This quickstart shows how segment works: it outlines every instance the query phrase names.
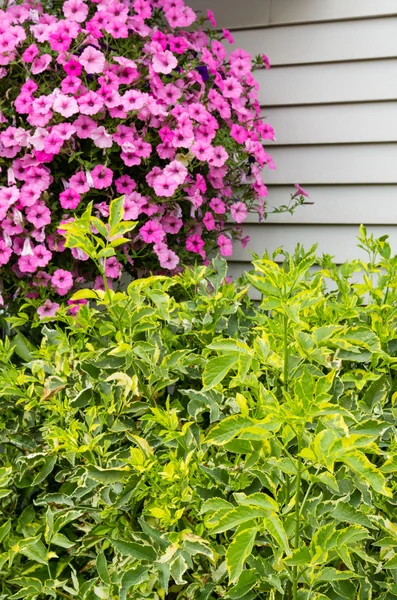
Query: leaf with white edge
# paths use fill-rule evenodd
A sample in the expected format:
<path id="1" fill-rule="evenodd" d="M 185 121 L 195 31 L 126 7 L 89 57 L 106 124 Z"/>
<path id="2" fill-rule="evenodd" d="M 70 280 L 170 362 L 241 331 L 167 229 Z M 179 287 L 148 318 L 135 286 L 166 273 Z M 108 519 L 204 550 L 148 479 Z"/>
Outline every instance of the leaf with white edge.
<path id="1" fill-rule="evenodd" d="M 293 551 L 291 556 L 285 559 L 284 560 L 285 564 L 289 566 L 300 566 L 304 565 L 309 564 L 312 559 L 312 554 L 309 548 L 305 546 L 301 546 L 301 547 Z"/>
<path id="2" fill-rule="evenodd" d="M 149 545 L 135 542 L 124 541 L 122 540 L 109 539 L 110 543 L 115 547 L 118 552 L 124 556 L 130 556 L 138 560 L 147 560 L 152 562 L 157 559 L 157 555 L 153 547 Z"/>
<path id="3" fill-rule="evenodd" d="M 288 555 L 293 554 L 289 545 L 288 537 L 283 526 L 282 522 L 276 513 L 272 511 L 268 516 L 264 518 L 264 524 L 265 528 L 270 535 L 275 539 L 277 543 L 284 551 Z"/>
<path id="4" fill-rule="evenodd" d="M 253 424 L 253 420 L 246 416 L 240 415 L 233 415 L 222 420 L 221 422 L 211 429 L 205 442 L 220 445 L 224 444 L 230 441 L 245 429 Z"/>
<path id="5" fill-rule="evenodd" d="M 205 501 L 202 505 L 200 512 L 200 514 L 212 513 L 212 514 L 222 509 L 227 510 L 231 510 L 236 507 L 224 499 L 214 497 L 216 498 L 211 498 Z"/>
<path id="6" fill-rule="evenodd" d="M 229 575 L 229 579 L 231 583 L 237 582 L 242 572 L 246 560 L 251 553 L 254 545 L 256 536 L 258 531 L 258 527 L 251 527 L 237 532 L 227 549 L 226 554 L 226 565 Z"/>
<path id="7" fill-rule="evenodd" d="M 119 596 L 120 600 L 126 600 L 128 592 L 131 587 L 139 585 L 148 579 L 148 568 L 142 566 L 138 566 L 133 568 L 126 571 L 122 577 L 119 592 Z"/>
<path id="8" fill-rule="evenodd" d="M 341 522 L 345 522 L 357 525 L 372 529 L 377 529 L 365 514 L 348 503 L 339 501 L 336 505 L 330 514 L 335 519 Z"/>
<path id="9" fill-rule="evenodd" d="M 242 524 L 257 518 L 263 518 L 269 513 L 267 511 L 249 506 L 239 506 L 225 514 L 223 514 L 218 522 L 212 530 L 212 533 L 220 533 L 237 527 Z"/>
<path id="10" fill-rule="evenodd" d="M 99 553 L 97 557 L 96 562 L 96 567 L 99 575 L 101 579 L 105 584 L 109 584 L 110 582 L 109 571 L 108 572 L 107 561 L 105 556 L 103 553 Z"/>
<path id="11" fill-rule="evenodd" d="M 242 572 L 240 576 L 236 585 L 231 588 L 228 593 L 228 597 L 232 600 L 237 600 L 244 597 L 247 594 L 258 584 L 258 572 L 254 569 L 247 569 Z"/>
<path id="12" fill-rule="evenodd" d="M 397 455 L 394 455 L 386 460 L 380 468 L 380 472 L 388 474 L 389 473 L 393 473 L 397 472 Z"/>
<path id="13" fill-rule="evenodd" d="M 392 557 L 384 563 L 383 568 L 390 569 L 397 569 L 397 554 L 393 554 L 395 555 Z"/>
<path id="14" fill-rule="evenodd" d="M 237 502 L 241 505 L 246 505 L 261 508 L 272 511 L 279 512 L 279 507 L 277 502 L 270 496 L 264 493 L 258 492 L 247 496 L 243 493 L 235 493 L 234 495 Z"/>
<path id="15" fill-rule="evenodd" d="M 128 467 L 124 467 L 107 469 L 103 469 L 99 467 L 89 465 L 87 469 L 89 477 L 100 483 L 105 484 L 110 484 L 124 481 L 127 478 L 132 474 Z"/>
<path id="16" fill-rule="evenodd" d="M 367 457 L 362 453 L 358 451 L 351 452 L 348 452 L 337 459 L 342 462 L 352 470 L 359 478 L 363 479 L 377 492 L 387 497 L 392 497 L 393 495 L 390 489 L 387 487 L 385 478 L 379 469 L 369 461 Z"/>
<path id="17" fill-rule="evenodd" d="M 314 579 L 314 584 L 316 585 L 323 582 L 331 582 L 341 580 L 349 580 L 353 578 L 357 578 L 361 576 L 353 572 L 348 570 L 344 571 L 340 571 L 334 568 L 330 567 L 326 567 L 317 574 Z"/>
<path id="18" fill-rule="evenodd" d="M 21 540 L 11 549 L 15 552 L 20 552 L 29 559 L 35 562 L 46 565 L 48 564 L 47 549 L 38 535 L 37 537 Z"/>
<path id="19" fill-rule="evenodd" d="M 104 292 L 102 290 L 82 289 L 83 290 L 79 290 L 72 295 L 71 300 L 90 299 L 98 300 L 102 300 L 104 296 Z"/>
<path id="20" fill-rule="evenodd" d="M 206 391 L 214 387 L 224 379 L 231 369 L 238 364 L 238 354 L 231 354 L 229 355 L 224 355 L 208 360 L 203 373 L 203 383 L 205 387 L 202 391 Z"/>
<path id="21" fill-rule="evenodd" d="M 249 355 L 252 355 L 252 352 L 248 346 L 244 343 L 238 340 L 232 339 L 223 339 L 221 340 L 214 340 L 211 344 L 207 346 L 208 349 L 220 351 L 223 353 L 228 353 L 232 352 L 241 353 Z"/>
<path id="22" fill-rule="evenodd" d="M 109 232 L 109 238 L 113 237 L 115 234 L 113 230 L 117 225 L 121 222 L 124 215 L 124 204 L 125 196 L 120 196 L 110 202 L 109 211 L 109 217 L 108 222 L 110 231 Z"/>
<path id="23" fill-rule="evenodd" d="M 172 563 L 170 571 L 172 577 L 177 585 L 182 585 L 186 583 L 186 582 L 183 578 L 184 573 L 187 571 L 188 567 L 187 563 L 181 555 L 178 555 Z"/>

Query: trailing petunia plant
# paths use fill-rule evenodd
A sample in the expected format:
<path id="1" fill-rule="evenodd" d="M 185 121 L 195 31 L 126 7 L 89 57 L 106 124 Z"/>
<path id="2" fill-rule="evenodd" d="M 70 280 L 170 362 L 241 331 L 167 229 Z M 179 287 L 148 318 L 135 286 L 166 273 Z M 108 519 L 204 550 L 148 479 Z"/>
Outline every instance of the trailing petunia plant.
<path id="1" fill-rule="evenodd" d="M 63 224 L 79 218 L 91 201 L 96 217 L 108 217 L 110 200 L 124 194 L 124 219 L 138 221 L 138 227 L 128 235 L 127 243 L 117 250 L 109 277 L 117 281 L 123 271 L 142 276 L 154 271 L 171 273 L 196 260 L 205 261 L 213 249 L 228 257 L 232 252 L 232 238 L 239 238 L 244 246 L 248 240 L 239 226 L 251 210 L 264 217 L 266 191 L 261 169 L 275 167 L 263 144 L 275 138 L 272 127 L 261 120 L 257 86 L 251 68 L 269 66 L 266 57 L 253 60 L 245 50 L 235 49 L 228 54 L 221 39 L 233 42 L 230 32 L 202 29 L 206 18 L 200 18 L 181 0 L 137 0 L 122 3 L 117 0 L 48 2 L 5 0 L 0 11 L 0 265 L 6 301 L 21 288 L 32 297 L 44 289 L 56 300 L 97 273 L 89 255 L 79 248 L 65 249 Z M 291 205 L 303 201 L 299 188 Z M 207 18 L 215 25 L 211 10 Z"/>

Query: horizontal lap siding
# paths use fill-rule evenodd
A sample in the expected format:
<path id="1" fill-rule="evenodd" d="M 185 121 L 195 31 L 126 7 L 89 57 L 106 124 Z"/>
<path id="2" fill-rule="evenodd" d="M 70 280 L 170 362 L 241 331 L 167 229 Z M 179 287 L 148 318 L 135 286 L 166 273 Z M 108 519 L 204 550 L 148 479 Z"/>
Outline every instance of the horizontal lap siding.
<path id="1" fill-rule="evenodd" d="M 269 70 L 258 70 L 255 75 L 260 85 L 259 99 L 262 106 L 293 105 L 363 102 L 397 100 L 397 57 L 396 59 L 338 63 L 331 63 L 318 65 L 292 66 L 280 67 Z"/>
<path id="2" fill-rule="evenodd" d="M 293 23 L 316 22 L 375 17 L 390 15 L 397 15 L 396 0 L 188 0 L 188 4 L 197 10 L 205 12 L 208 7 L 214 12 L 219 27 L 226 27 L 232 29 L 240 29 Z"/>
<path id="3" fill-rule="evenodd" d="M 259 94 L 263 118 L 275 128 L 276 143 L 267 142 L 266 149 L 273 157 L 277 166 L 277 171 L 264 170 L 263 178 L 268 187 L 267 207 L 269 211 L 288 203 L 298 181 L 309 193 L 312 204 L 300 207 L 292 214 L 269 214 L 265 223 L 259 223 L 257 215 L 249 215 L 244 231 L 252 238 L 246 250 L 237 242 L 230 264 L 232 274 L 238 275 L 249 268 L 250 250 L 260 254 L 266 249 L 271 252 L 281 245 L 292 252 L 298 242 L 307 247 L 317 242 L 319 252 L 334 255 L 337 262 L 366 256 L 356 245 L 359 226 L 362 222 L 377 236 L 388 234 L 396 252 L 397 245 L 397 0 L 246 0 L 196 0 L 202 8 L 209 6 L 215 14 L 219 26 L 234 29 L 235 46 L 245 48 L 254 55 L 264 53 L 268 54 L 273 68 L 269 71 L 262 69 L 255 74 L 260 86 Z"/>
<path id="4" fill-rule="evenodd" d="M 276 133 L 276 145 L 329 144 L 397 142 L 397 101 L 392 102 L 358 103 L 339 105 L 296 106 L 279 108 L 275 107 L 263 108 L 262 115 L 265 120 L 273 126 Z"/>
<path id="5" fill-rule="evenodd" d="M 235 46 L 243 48 L 255 55 L 262 49 L 270 57 L 272 66 L 282 65 L 307 64 L 339 61 L 364 60 L 378 58 L 388 58 L 397 56 L 397 17 L 379 19 L 350 21 L 338 23 L 322 23 L 274 28 L 239 31 L 234 32 Z M 374 46 L 371 42 L 378 34 L 381 28 L 383 34 Z"/>

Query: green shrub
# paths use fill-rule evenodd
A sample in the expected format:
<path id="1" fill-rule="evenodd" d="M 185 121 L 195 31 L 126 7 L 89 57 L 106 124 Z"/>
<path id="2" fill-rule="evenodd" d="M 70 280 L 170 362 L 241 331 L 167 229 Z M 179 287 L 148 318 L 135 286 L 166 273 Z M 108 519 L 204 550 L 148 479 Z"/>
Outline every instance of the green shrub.
<path id="1" fill-rule="evenodd" d="M 285 256 L 282 267 L 270 256 L 254 259 L 254 269 L 241 287 L 225 281 L 226 265 L 217 259 L 210 267 L 193 269 L 173 278 L 155 277 L 132 282 L 125 293 L 83 290 L 75 296 L 91 300 L 72 318 L 64 309 L 34 332 L 35 345 L 19 332 L 2 344 L 0 356 L 1 453 L 0 488 L 1 599 L 28 598 L 191 600 L 239 599 L 360 600 L 389 600 L 397 595 L 397 526 L 394 522 L 397 459 L 396 444 L 395 370 L 397 362 L 396 304 L 397 264 L 386 241 L 367 238 L 363 229 L 361 242 L 370 252 L 370 262 L 357 261 L 337 267 L 325 256 L 315 271 L 315 250 Z M 263 295 L 257 307 L 246 296 L 250 285 Z M 22 313 L 10 321 L 16 332 L 20 323 L 27 323 Z"/>

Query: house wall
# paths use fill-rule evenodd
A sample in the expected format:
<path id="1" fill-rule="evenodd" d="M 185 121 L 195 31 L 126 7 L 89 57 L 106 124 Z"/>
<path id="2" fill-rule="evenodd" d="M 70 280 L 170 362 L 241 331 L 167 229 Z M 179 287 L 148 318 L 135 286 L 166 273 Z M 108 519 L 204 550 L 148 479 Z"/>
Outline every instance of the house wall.
<path id="1" fill-rule="evenodd" d="M 364 255 L 355 247 L 359 224 L 363 223 L 377 235 L 388 234 L 397 253 L 397 0 L 191 0 L 190 4 L 198 10 L 212 9 L 220 27 L 232 29 L 236 44 L 255 54 L 267 53 L 273 69 L 257 71 L 256 76 L 261 85 L 260 98 L 263 116 L 275 127 L 277 141 L 268 150 L 276 161 L 277 171 L 265 171 L 264 178 L 269 188 L 268 208 L 287 203 L 293 184 L 299 182 L 309 193 L 314 205 L 299 207 L 293 216 L 285 214 L 271 216 L 260 225 L 254 215 L 245 227 L 252 240 L 246 251 L 237 246 L 231 266 L 235 274 L 244 271 L 250 258 L 249 249 L 261 254 L 265 248 L 271 251 L 281 245 L 291 251 L 299 241 L 306 246 L 318 242 L 319 251 L 333 254 L 338 262 Z"/>

